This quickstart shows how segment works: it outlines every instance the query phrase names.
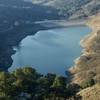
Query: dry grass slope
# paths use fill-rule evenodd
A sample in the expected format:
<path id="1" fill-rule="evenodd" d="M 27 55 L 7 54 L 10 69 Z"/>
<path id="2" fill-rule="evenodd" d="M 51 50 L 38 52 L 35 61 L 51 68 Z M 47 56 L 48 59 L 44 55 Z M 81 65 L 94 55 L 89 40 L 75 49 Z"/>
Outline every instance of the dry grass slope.
<path id="1" fill-rule="evenodd" d="M 83 97 L 82 100 L 100 100 L 100 84 L 96 84 L 95 86 L 87 88 L 78 93 L 78 95 L 82 96 Z"/>
<path id="2" fill-rule="evenodd" d="M 100 100 L 100 14 L 94 16 L 93 15 L 87 23 L 87 24 L 91 29 L 92 27 L 92 33 L 82 40 L 81 41 L 81 45 L 84 49 L 81 56 L 75 60 L 75 66 L 73 67 L 69 70 L 72 74 L 72 83 L 76 83 L 80 85 L 85 81 L 89 79 L 90 78 L 94 80 L 95 81 L 95 85 L 91 87 L 89 87 L 80 91 L 78 94 L 81 96 L 82 96 L 82 100 Z"/>
<path id="3" fill-rule="evenodd" d="M 92 33 L 81 41 L 81 45 L 84 49 L 82 55 L 78 58 L 75 60 L 75 66 L 70 69 L 70 71 L 73 75 L 73 82 L 78 83 L 78 84 L 83 80 L 89 77 L 91 77 L 97 80 L 97 78 L 100 82 L 100 16 L 99 14 L 96 16 L 92 16 L 88 22 L 87 23 L 88 26 L 92 28 Z M 93 77 L 91 73 L 94 73 L 95 74 Z"/>

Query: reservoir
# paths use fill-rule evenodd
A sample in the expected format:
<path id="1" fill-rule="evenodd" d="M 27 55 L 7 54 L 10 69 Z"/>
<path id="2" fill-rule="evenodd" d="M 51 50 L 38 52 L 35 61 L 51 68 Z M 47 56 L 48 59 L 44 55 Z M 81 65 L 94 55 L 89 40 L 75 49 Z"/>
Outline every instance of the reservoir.
<path id="1" fill-rule="evenodd" d="M 14 47 L 13 49 L 17 51 L 16 52 L 13 56 L 12 54 L 13 63 L 9 70 L 11 70 L 11 71 L 17 68 L 26 67 L 32 67 L 36 69 L 39 72 L 43 74 L 50 73 L 55 73 L 60 75 L 64 75 L 66 70 L 74 64 L 74 60 L 79 56 L 80 56 L 82 48 L 81 48 L 80 44 L 80 40 L 90 33 L 92 31 L 86 26 L 70 26 L 72 27 L 63 28 L 59 28 L 47 30 L 38 31 L 35 35 L 28 36 L 21 41 L 19 45 L 19 46 Z"/>

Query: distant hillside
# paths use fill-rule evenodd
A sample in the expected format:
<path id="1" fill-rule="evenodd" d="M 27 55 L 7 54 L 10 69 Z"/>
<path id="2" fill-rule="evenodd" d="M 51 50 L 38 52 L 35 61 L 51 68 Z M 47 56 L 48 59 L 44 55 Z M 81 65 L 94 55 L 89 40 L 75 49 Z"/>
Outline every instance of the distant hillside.
<path id="1" fill-rule="evenodd" d="M 32 0 L 34 4 L 38 4 L 47 6 L 51 6 L 57 9 L 59 9 L 59 14 L 61 14 L 71 19 L 80 18 L 82 18 L 90 16 L 95 14 L 99 12 L 100 10 L 100 0 Z"/>

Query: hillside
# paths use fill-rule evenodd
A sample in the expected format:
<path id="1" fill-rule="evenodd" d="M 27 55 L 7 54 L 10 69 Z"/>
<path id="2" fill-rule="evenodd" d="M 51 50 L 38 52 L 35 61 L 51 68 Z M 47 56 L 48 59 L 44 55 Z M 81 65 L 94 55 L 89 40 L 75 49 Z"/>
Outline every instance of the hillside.
<path id="1" fill-rule="evenodd" d="M 79 95 L 84 98 L 81 99 L 83 100 L 100 100 L 100 84 L 96 84 L 95 86 L 86 88 L 87 89 L 84 89 L 77 94 Z"/>
<path id="2" fill-rule="evenodd" d="M 78 93 L 79 94 L 82 96 L 82 100 L 99 100 L 100 98 L 100 14 L 99 14 L 95 16 L 92 16 L 88 22 L 87 23 L 88 26 L 92 28 L 92 33 L 86 37 L 81 41 L 81 45 L 84 49 L 81 56 L 75 60 L 75 64 L 74 67 L 71 68 L 70 71 L 72 75 L 72 77 L 70 78 L 72 78 L 71 82 L 74 83 L 78 84 L 83 87 L 83 90 Z M 97 84 L 91 87 L 89 86 L 91 85 L 93 84 Z M 85 88 L 87 89 L 84 89 Z"/>
<path id="3" fill-rule="evenodd" d="M 38 4 L 48 6 L 50 6 L 59 10 L 59 14 L 66 16 L 67 18 L 74 19 L 81 18 L 85 18 L 89 16 L 93 15 L 100 11 L 100 0 L 32 0 L 33 2 L 33 4 Z"/>
<path id="4" fill-rule="evenodd" d="M 100 81 L 100 15 L 96 16 L 94 16 L 89 20 L 87 24 L 92 28 L 92 33 L 88 36 L 82 40 L 81 41 L 81 45 L 84 49 L 84 51 L 83 51 L 81 56 L 75 60 L 75 66 L 70 69 L 71 71 L 74 75 L 74 80 L 77 84 L 80 80 L 82 80 L 86 79 L 87 76 L 90 77 L 94 78 L 96 81 L 98 77 L 99 80 L 97 81 Z"/>

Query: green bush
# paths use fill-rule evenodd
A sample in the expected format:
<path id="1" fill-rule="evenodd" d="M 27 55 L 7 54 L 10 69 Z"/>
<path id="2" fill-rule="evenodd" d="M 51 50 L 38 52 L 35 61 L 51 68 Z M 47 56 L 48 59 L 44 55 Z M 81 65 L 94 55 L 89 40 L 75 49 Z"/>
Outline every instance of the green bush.
<path id="1" fill-rule="evenodd" d="M 88 79 L 84 81 L 81 83 L 81 86 L 83 89 L 89 87 L 93 86 L 95 83 L 94 79 Z"/>

